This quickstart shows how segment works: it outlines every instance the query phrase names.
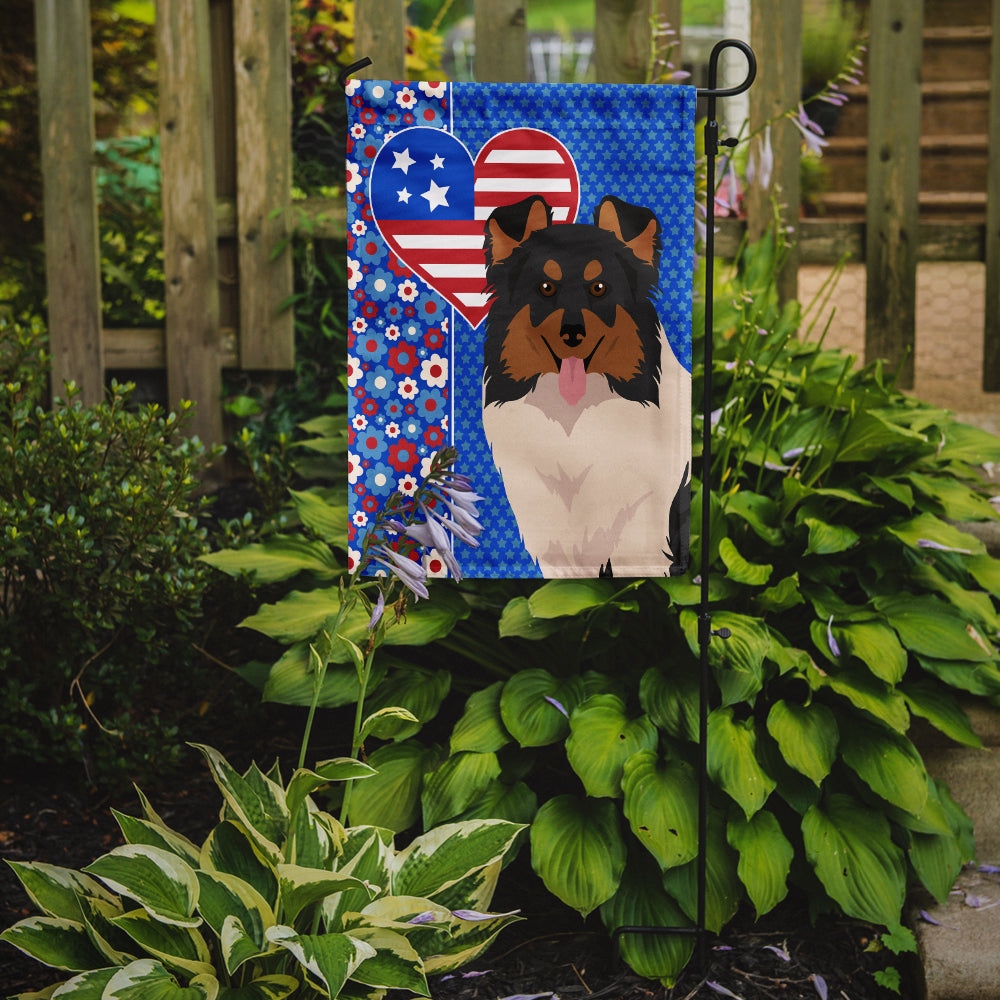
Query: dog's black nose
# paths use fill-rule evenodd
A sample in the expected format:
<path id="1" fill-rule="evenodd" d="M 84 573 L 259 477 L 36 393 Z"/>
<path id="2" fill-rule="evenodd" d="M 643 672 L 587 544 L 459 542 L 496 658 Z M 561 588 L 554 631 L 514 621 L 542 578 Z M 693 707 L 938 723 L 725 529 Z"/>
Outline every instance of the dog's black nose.
<path id="1" fill-rule="evenodd" d="M 586 333 L 585 327 L 581 324 L 568 324 L 561 327 L 561 336 L 568 347 L 575 348 L 585 339 Z"/>

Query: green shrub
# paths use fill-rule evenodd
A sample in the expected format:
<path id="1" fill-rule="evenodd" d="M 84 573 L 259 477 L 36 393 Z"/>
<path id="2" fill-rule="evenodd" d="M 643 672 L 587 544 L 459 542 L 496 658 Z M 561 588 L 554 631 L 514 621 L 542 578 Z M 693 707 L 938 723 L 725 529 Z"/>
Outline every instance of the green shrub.
<path id="1" fill-rule="evenodd" d="M 208 455 L 204 446 L 184 433 L 188 404 L 178 416 L 153 406 L 129 408 L 130 386 L 113 384 L 105 402 L 83 407 L 74 386 L 48 410 L 39 405 L 45 394 L 45 356 L 40 352 L 41 324 L 0 324 L 0 666 L 3 677 L 0 711 L 0 740 L 5 758 L 64 763 L 82 757 L 91 768 L 115 770 L 143 757 L 175 752 L 176 736 L 166 716 L 158 713 L 157 695 L 191 660 L 186 640 L 197 623 L 207 573 L 197 559 L 207 548 L 205 531 L 197 522 L 204 503 L 193 499 Z"/>

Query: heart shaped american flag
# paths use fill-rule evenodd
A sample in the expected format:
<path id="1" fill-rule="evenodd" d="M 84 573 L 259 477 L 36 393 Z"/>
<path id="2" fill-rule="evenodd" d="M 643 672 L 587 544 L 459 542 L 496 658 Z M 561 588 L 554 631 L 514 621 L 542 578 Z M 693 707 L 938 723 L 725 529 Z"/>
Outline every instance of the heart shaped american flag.
<path id="1" fill-rule="evenodd" d="M 545 131 L 527 128 L 510 129 L 488 139 L 474 160 L 464 145 L 450 133 L 437 129 L 416 126 L 397 133 L 384 144 L 372 166 L 370 186 L 372 213 L 382 237 L 399 259 L 448 301 L 475 329 L 489 311 L 484 248 L 484 226 L 494 209 L 518 202 L 533 194 L 541 194 L 552 208 L 554 223 L 573 223 L 579 203 L 579 179 L 572 157 L 560 141 Z"/>

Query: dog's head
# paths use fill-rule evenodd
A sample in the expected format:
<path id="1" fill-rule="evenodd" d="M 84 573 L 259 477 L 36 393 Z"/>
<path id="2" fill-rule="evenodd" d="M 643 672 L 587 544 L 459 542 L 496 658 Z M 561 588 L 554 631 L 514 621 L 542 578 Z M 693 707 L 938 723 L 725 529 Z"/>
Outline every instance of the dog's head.
<path id="1" fill-rule="evenodd" d="M 657 286 L 661 227 L 653 212 L 606 195 L 594 212 L 594 224 L 551 224 L 551 209 L 540 195 L 494 211 L 485 225 L 488 288 L 494 297 L 487 320 L 484 365 L 487 403 L 521 398 L 534 388 L 540 375 L 558 372 L 564 397 L 572 403 L 582 395 L 586 374 L 601 374 L 618 395 L 646 403 L 658 403 L 659 353 L 659 322 L 650 299 Z"/>

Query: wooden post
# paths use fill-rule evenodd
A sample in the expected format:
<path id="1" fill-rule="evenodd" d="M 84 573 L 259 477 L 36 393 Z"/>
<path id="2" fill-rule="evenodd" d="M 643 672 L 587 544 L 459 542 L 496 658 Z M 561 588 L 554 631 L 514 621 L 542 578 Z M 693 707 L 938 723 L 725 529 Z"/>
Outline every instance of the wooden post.
<path id="1" fill-rule="evenodd" d="M 1000 391 L 1000 0 L 993 0 L 992 15 L 991 72 L 989 122 L 986 234 L 985 256 L 986 264 L 986 286 L 983 377 L 983 390 L 989 392 Z"/>
<path id="2" fill-rule="evenodd" d="M 240 364 L 245 369 L 294 369 L 294 330 L 292 309 L 281 306 L 294 291 L 289 219 L 286 209 L 290 206 L 292 162 L 291 149 L 290 9 L 287 0 L 244 0 L 234 5 L 234 59 L 236 87 L 237 213 L 240 290 L 239 336 Z M 275 256 L 277 246 L 285 245 Z"/>
<path id="3" fill-rule="evenodd" d="M 900 388 L 912 388 L 915 368 L 916 270 L 918 244 L 918 206 L 921 96 L 920 79 L 922 44 L 923 3 L 910 0 L 871 0 L 870 19 L 868 151 L 867 157 L 866 268 L 867 272 L 865 360 L 885 359 L 893 369 L 900 368 Z"/>
<path id="4" fill-rule="evenodd" d="M 63 395 L 63 381 L 75 381 L 81 390 L 80 399 L 87 406 L 100 402 L 104 394 L 99 255 L 93 124 L 91 38 L 88 0 L 35 0 L 42 167 L 44 186 L 44 221 L 50 351 L 52 356 L 51 384 L 53 395 Z"/>
<path id="5" fill-rule="evenodd" d="M 373 60 L 373 64 L 356 74 L 358 78 L 388 80 L 403 80 L 407 78 L 405 63 L 405 31 L 406 23 L 405 0 L 355 0 L 355 58 L 359 59 L 366 56 Z"/>
<path id="6" fill-rule="evenodd" d="M 476 0 L 474 7 L 474 31 L 475 49 L 474 72 L 477 81 L 490 82 L 521 82 L 527 78 L 527 55 L 525 9 L 524 0 Z"/>
<path id="7" fill-rule="evenodd" d="M 646 82 L 649 73 L 652 44 L 651 23 L 651 0 L 595 0 L 594 62 L 597 82 L 638 84 Z"/>
<path id="8" fill-rule="evenodd" d="M 749 91 L 750 131 L 755 132 L 767 122 L 798 106 L 801 99 L 801 63 L 802 7 L 800 0 L 759 0 L 751 6 L 751 38 L 759 69 L 755 84 Z M 779 205 L 779 226 L 792 230 L 791 237 L 793 244 L 777 277 L 778 294 L 781 301 L 793 300 L 798 295 L 800 178 L 801 134 L 792 122 L 779 118 L 771 127 L 774 167 L 767 188 L 761 187 L 759 176 L 747 194 L 748 233 L 752 241 L 761 238 L 775 219 L 774 202 Z M 730 122 L 727 131 L 734 135 L 740 123 Z"/>
<path id="9" fill-rule="evenodd" d="M 171 404 L 185 398 L 197 404 L 191 431 L 208 443 L 222 442 L 221 390 L 220 386 L 218 265 L 208 0 L 159 0 L 156 25 L 159 82 L 162 191 L 164 223 L 164 265 L 166 281 L 166 342 L 168 397 Z"/>

